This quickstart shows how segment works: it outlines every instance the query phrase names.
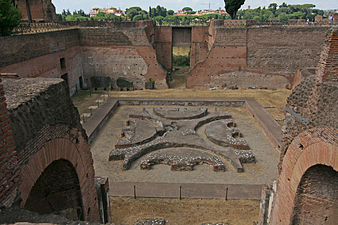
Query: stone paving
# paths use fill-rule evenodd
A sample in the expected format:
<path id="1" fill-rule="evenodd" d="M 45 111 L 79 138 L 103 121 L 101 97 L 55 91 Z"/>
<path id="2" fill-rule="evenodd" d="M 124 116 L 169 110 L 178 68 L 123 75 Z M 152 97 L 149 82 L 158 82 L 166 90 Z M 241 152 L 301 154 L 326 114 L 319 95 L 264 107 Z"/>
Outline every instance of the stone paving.
<path id="1" fill-rule="evenodd" d="M 249 113 L 245 107 L 228 107 L 222 106 L 216 107 L 212 106 L 208 107 L 208 111 L 212 114 L 231 114 L 236 122 L 237 127 L 255 156 L 256 163 L 243 164 L 244 173 L 237 173 L 237 169 L 228 161 L 224 161 L 226 172 L 216 173 L 210 170 L 210 165 L 203 164 L 195 166 L 192 171 L 170 171 L 166 165 L 152 165 L 152 170 L 140 170 L 142 162 L 147 159 L 147 155 L 141 156 L 130 165 L 129 170 L 121 170 L 123 167 L 123 161 L 107 161 L 107 157 L 118 142 L 121 137 L 122 129 L 130 118 L 127 116 L 133 111 L 143 112 L 145 107 L 146 111 L 151 112 L 155 106 L 128 106 L 124 105 L 117 108 L 115 113 L 106 123 L 97 135 L 92 144 L 91 148 L 94 158 L 94 165 L 97 176 L 109 176 L 110 182 L 152 182 L 175 183 L 210 183 L 229 184 L 233 183 L 238 184 L 263 184 L 270 183 L 276 178 L 279 155 L 269 140 L 264 134 L 263 130 Z M 205 134 L 206 125 L 204 123 L 196 132 L 208 145 L 212 145 L 228 149 L 232 147 L 224 147 L 217 145 L 211 141 Z M 197 110 L 202 107 L 190 107 Z M 174 109 L 178 107 L 167 107 Z M 242 151 L 239 148 L 234 150 Z"/>

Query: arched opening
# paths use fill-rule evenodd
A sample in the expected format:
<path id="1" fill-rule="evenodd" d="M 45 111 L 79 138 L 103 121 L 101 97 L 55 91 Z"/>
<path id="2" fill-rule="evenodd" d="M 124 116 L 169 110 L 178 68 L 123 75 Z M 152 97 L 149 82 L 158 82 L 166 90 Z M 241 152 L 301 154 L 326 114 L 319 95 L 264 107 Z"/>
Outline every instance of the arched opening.
<path id="1" fill-rule="evenodd" d="M 333 224 L 337 221 L 338 211 L 338 172 L 331 167 L 323 165 L 316 165 L 311 167 L 306 171 L 302 177 L 297 189 L 294 208 L 293 210 L 292 225 L 300 225 L 304 224 L 309 225 L 314 224 L 318 225 L 327 224 Z"/>
<path id="2" fill-rule="evenodd" d="M 60 214 L 70 219 L 79 220 L 83 220 L 83 212 L 81 191 L 77 174 L 72 164 L 66 160 L 61 159 L 53 162 L 45 169 L 32 188 L 25 204 L 24 208 L 33 211 L 43 214 L 52 213 Z"/>

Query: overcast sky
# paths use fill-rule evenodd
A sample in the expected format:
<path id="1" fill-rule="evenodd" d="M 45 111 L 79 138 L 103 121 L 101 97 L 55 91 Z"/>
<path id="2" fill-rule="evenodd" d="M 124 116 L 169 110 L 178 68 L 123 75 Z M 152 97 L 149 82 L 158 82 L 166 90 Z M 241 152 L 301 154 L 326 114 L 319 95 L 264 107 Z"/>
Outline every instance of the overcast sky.
<path id="1" fill-rule="evenodd" d="M 63 9 L 77 10 L 82 9 L 88 13 L 91 9 L 96 7 L 101 8 L 105 8 L 112 7 L 124 9 L 128 8 L 132 6 L 139 6 L 144 9 L 148 11 L 149 6 L 154 7 L 158 5 L 164 6 L 168 9 L 172 9 L 176 11 L 183 8 L 183 7 L 188 6 L 195 10 L 204 9 L 208 9 L 210 4 L 210 9 L 216 9 L 220 7 L 224 8 L 224 1 L 222 0 L 167 0 L 102 0 L 51 0 L 55 6 L 58 13 L 62 12 Z M 267 6 L 271 3 L 274 2 L 278 4 L 285 2 L 288 4 L 300 4 L 311 3 L 316 5 L 316 8 L 325 9 L 338 9 L 338 0 L 278 0 L 274 1 L 260 0 L 246 0 L 244 6 L 243 4 L 242 9 L 247 9 L 249 4 L 252 8 L 256 8 L 259 6 Z"/>

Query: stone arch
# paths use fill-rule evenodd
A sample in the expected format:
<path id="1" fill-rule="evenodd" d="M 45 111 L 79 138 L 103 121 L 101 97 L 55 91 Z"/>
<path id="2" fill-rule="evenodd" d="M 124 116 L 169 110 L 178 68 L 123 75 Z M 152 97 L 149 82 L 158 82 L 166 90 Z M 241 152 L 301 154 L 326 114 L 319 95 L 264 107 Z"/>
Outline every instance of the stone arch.
<path id="1" fill-rule="evenodd" d="M 74 167 L 68 160 L 61 159 L 53 161 L 41 174 L 33 186 L 23 208 L 40 213 L 54 213 L 56 212 L 65 214 L 69 218 L 77 220 L 83 220 L 83 216 L 82 197 L 78 178 Z"/>
<path id="2" fill-rule="evenodd" d="M 338 172 L 338 150 L 335 136 L 337 132 L 335 129 L 329 128 L 315 128 L 313 129 L 307 130 L 298 135 L 291 143 L 283 159 L 281 172 L 278 181 L 277 192 L 277 196 L 275 197 L 270 224 L 283 224 L 287 225 L 291 224 L 291 220 L 293 212 L 295 199 L 297 193 L 297 189 L 305 172 L 311 167 L 317 165 L 323 165 L 334 168 L 332 169 Z"/>
<path id="3" fill-rule="evenodd" d="M 87 141 L 82 136 L 80 132 L 76 129 L 72 129 L 69 134 L 62 138 L 56 138 L 46 142 L 40 150 L 30 157 L 28 163 L 23 166 L 21 170 L 19 190 L 21 195 L 22 202 L 21 203 L 21 207 L 25 206 L 31 191 L 34 186 L 43 172 L 49 166 L 53 163 L 59 160 L 65 160 L 69 162 L 75 170 L 77 175 L 82 197 L 83 219 L 87 221 L 99 221 L 100 219 L 97 201 L 97 195 L 95 186 L 93 162 L 92 156 Z"/>
<path id="4" fill-rule="evenodd" d="M 318 225 L 323 224 L 333 224 L 337 221 L 338 217 L 338 189 L 337 191 L 338 183 L 338 172 L 331 167 L 317 164 L 317 165 L 311 167 L 305 172 L 297 189 L 295 200 L 292 218 L 292 225 L 310 224 L 314 224 Z"/>

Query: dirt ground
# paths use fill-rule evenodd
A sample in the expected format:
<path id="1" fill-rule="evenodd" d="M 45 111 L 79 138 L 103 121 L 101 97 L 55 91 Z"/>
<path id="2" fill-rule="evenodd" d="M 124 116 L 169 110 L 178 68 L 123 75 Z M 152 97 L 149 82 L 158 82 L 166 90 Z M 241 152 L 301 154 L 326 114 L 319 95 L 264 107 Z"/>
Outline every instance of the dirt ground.
<path id="1" fill-rule="evenodd" d="M 259 209 L 259 201 L 253 200 L 234 200 L 214 199 L 176 199 L 142 198 L 134 199 L 132 198 L 110 197 L 112 222 L 116 224 L 122 224 L 129 225 L 134 224 L 139 220 L 153 218 L 162 218 L 166 220 L 168 225 L 198 225 L 212 223 L 228 223 L 231 225 L 252 225 L 254 221 L 258 221 Z"/>
<path id="2" fill-rule="evenodd" d="M 272 117 L 276 119 L 283 119 L 287 97 L 291 94 L 291 91 L 286 89 L 267 90 L 255 89 L 244 89 L 232 90 L 228 89 L 220 90 L 207 90 L 185 89 L 167 89 L 163 90 L 148 90 L 126 91 L 101 91 L 93 92 L 91 96 L 89 95 L 89 91 L 82 90 L 72 97 L 74 105 L 78 108 L 80 115 L 85 112 L 91 111 L 87 108 L 91 105 L 96 105 L 95 100 L 100 99 L 102 94 L 109 94 L 110 97 L 116 97 L 114 98 L 123 97 L 150 97 L 193 98 L 233 98 L 248 97 L 255 98 L 257 102 L 263 106 L 267 112 L 269 112 Z"/>
<path id="3" fill-rule="evenodd" d="M 175 72 L 174 70 L 171 74 L 171 79 L 169 82 L 169 84 L 170 88 L 179 89 L 185 89 L 186 87 L 186 77 L 189 70 L 189 67 L 175 67 Z"/>

